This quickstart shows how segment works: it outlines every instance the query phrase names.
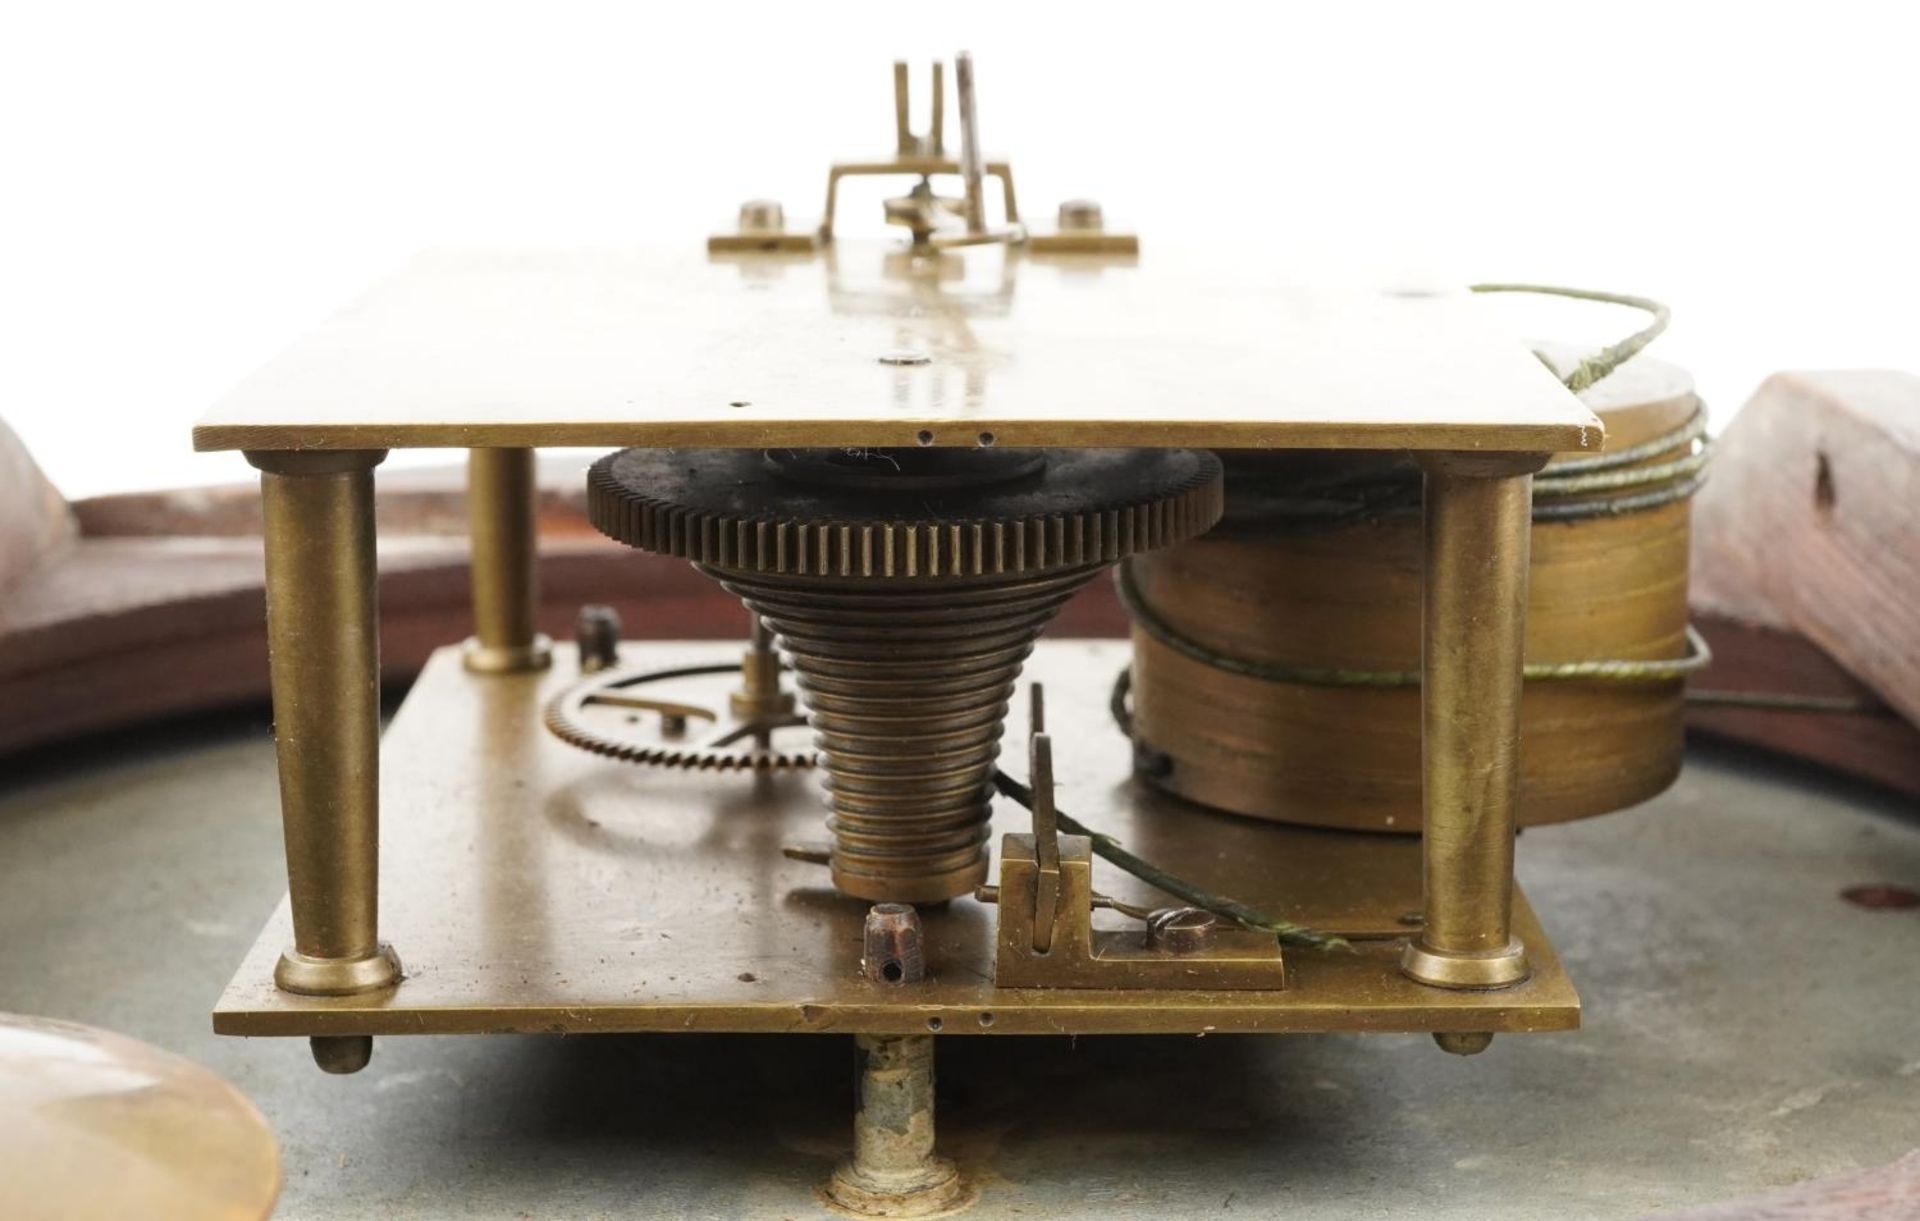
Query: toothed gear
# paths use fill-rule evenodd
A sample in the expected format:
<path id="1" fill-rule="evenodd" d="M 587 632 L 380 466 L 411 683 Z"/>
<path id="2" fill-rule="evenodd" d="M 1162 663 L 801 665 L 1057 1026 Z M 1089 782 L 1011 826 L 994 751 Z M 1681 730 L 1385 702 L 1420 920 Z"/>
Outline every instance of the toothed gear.
<path id="1" fill-rule="evenodd" d="M 543 717 L 546 728 L 558 738 L 578 748 L 619 761 L 661 767 L 728 772 L 803 770 L 815 767 L 818 758 L 813 751 L 741 750 L 643 741 L 602 731 L 587 722 L 580 710 L 600 693 L 711 673 L 736 671 L 739 667 L 722 665 L 655 672 L 609 671 L 575 682 L 548 702 Z M 804 726 L 804 718 L 796 718 L 792 728 Z"/>
<path id="2" fill-rule="evenodd" d="M 1031 574 L 1110 563 L 1194 537 L 1217 523 L 1223 508 L 1220 462 L 1206 451 L 1179 449 L 776 451 L 725 449 L 630 449 L 607 456 L 593 465 L 588 478 L 588 517 L 602 533 L 636 548 L 684 558 L 719 571 L 884 579 L 960 579 Z"/>

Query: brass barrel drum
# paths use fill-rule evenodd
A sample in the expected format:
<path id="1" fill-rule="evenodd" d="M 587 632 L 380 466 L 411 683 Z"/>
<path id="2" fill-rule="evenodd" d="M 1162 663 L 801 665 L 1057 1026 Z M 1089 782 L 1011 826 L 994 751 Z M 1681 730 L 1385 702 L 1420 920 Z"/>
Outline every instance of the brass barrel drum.
<path id="1" fill-rule="evenodd" d="M 1225 515 L 1219 528 L 1202 538 L 1133 561 L 1118 575 L 1134 619 L 1133 722 L 1140 773 L 1166 791 L 1218 809 L 1285 822 L 1393 832 L 1417 831 L 1421 824 L 1419 655 L 1422 539 L 1418 469 L 1399 455 L 1227 454 Z M 1519 821 L 1524 825 L 1569 820 L 1628 807 L 1661 792 L 1678 774 L 1683 743 L 1683 677 L 1701 656 L 1686 626 L 1690 495 L 1703 476 L 1704 415 L 1687 373 L 1640 356 L 1580 396 L 1607 424 L 1607 450 L 1598 459 L 1556 461 L 1536 478 L 1527 624 Z M 1571 368 L 1579 353 L 1552 350 L 1549 363 Z"/>

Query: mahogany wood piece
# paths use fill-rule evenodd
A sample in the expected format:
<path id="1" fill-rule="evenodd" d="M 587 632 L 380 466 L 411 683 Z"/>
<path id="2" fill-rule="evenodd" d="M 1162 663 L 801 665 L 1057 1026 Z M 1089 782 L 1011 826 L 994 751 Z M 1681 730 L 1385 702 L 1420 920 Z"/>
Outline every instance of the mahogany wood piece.
<path id="1" fill-rule="evenodd" d="M 48 556 L 68 546 L 77 533 L 75 521 L 59 493 L 45 477 L 17 436 L 0 420 L 0 595 Z"/>
<path id="2" fill-rule="evenodd" d="M 1879 699 L 1902 717 L 1695 706 L 1688 717 L 1692 728 L 1819 763 L 1920 797 L 1920 615 L 1920 402 L 1920 376 L 1894 371 L 1782 372 L 1766 380 L 1719 440 L 1711 479 L 1696 501 L 1692 604 L 1717 660 L 1695 686 L 1729 690 Z"/>
<path id="3" fill-rule="evenodd" d="M 1779 372 L 1765 382 L 1720 438 L 1712 477 L 1697 502 L 1694 575 L 1695 607 L 1739 620 L 1789 629 L 1805 636 L 1910 721 L 1920 721 L 1920 486 L 1920 376 L 1892 371 Z"/>
<path id="4" fill-rule="evenodd" d="M 1920 798 L 1920 730 L 1885 706 L 1872 713 L 1803 712 L 1696 704 L 1688 709 L 1687 722 L 1690 731 L 1734 741 L 1812 762 Z M 1714 652 L 1714 664 L 1695 686 L 1717 690 L 1837 698 L 1879 703 L 1870 688 L 1849 674 L 1808 639 L 1792 631 L 1696 610 L 1695 623 Z"/>

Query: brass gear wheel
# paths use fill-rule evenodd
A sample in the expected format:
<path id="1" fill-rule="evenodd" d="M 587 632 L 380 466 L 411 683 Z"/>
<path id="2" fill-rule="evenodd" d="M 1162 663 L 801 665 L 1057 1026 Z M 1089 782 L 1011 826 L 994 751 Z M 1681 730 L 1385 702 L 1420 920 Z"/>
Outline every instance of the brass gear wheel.
<path id="1" fill-rule="evenodd" d="M 1198 450 L 632 450 L 612 454 L 593 464 L 588 477 L 588 515 L 595 527 L 619 542 L 726 572 L 898 580 L 1034 575 L 1063 569 L 1108 564 L 1200 534 L 1218 520 L 1224 505 L 1219 460 Z"/>
<path id="2" fill-rule="evenodd" d="M 575 747 L 620 761 L 661 767 L 718 771 L 774 771 L 812 768 L 818 759 L 812 750 L 779 750 L 757 747 L 756 733 L 806 725 L 806 717 L 797 714 L 769 719 L 763 724 L 750 719 L 732 721 L 697 742 L 651 741 L 598 729 L 583 711 L 593 704 L 607 704 L 690 720 L 700 719 L 722 724 L 721 716 L 702 705 L 626 695 L 635 687 L 712 675 L 740 673 L 742 666 L 730 662 L 653 671 L 607 670 L 570 685 L 547 704 L 543 721 L 550 732 Z M 744 750 L 734 747 L 741 739 L 755 739 L 755 747 Z"/>

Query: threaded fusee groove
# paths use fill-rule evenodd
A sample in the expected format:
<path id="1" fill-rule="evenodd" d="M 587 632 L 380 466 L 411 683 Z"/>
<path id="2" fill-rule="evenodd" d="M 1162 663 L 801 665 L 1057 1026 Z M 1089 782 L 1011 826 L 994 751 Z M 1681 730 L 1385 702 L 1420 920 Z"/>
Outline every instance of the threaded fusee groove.
<path id="1" fill-rule="evenodd" d="M 770 624 L 799 682 L 826 772 L 833 883 L 844 893 L 867 900 L 930 903 L 964 895 L 986 880 L 993 774 L 1008 708 L 1021 667 L 1041 631 L 1070 596 L 1106 567 L 1097 563 L 1038 576 L 917 583 L 836 582 L 706 570 Z"/>
<path id="2" fill-rule="evenodd" d="M 833 883 L 844 894 L 876 902 L 936 903 L 968 893 L 987 877 L 993 775 L 1005 716 L 1022 665 L 1042 629 L 1072 594 L 1112 563 L 1202 534 L 1218 520 L 1223 506 L 1220 461 L 1204 451 L 1177 449 L 998 450 L 966 454 L 861 449 L 782 451 L 632 449 L 601 458 L 588 474 L 588 516 L 601 532 L 640 549 L 685 557 L 740 598 L 773 630 L 801 688 L 826 775 Z"/>

